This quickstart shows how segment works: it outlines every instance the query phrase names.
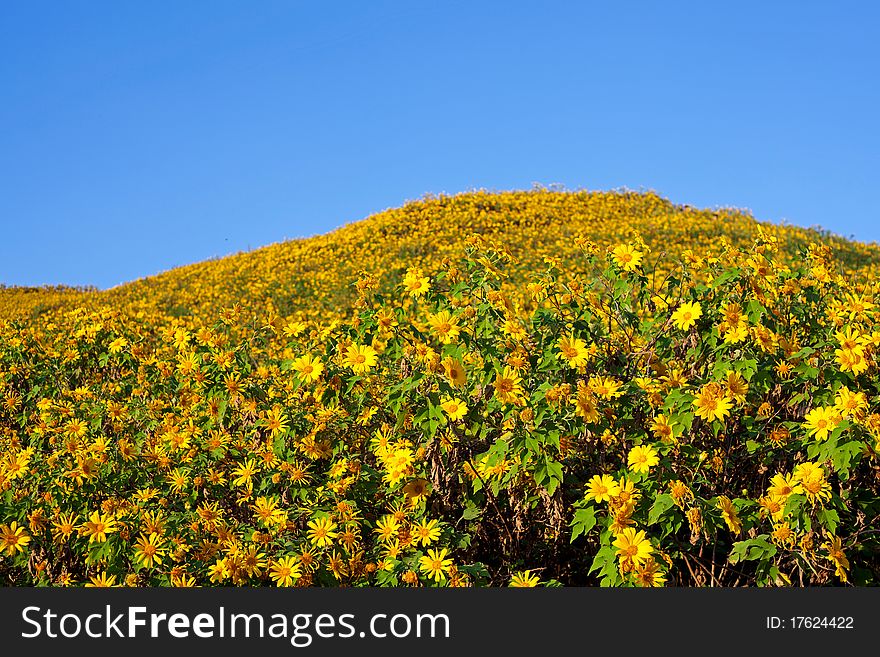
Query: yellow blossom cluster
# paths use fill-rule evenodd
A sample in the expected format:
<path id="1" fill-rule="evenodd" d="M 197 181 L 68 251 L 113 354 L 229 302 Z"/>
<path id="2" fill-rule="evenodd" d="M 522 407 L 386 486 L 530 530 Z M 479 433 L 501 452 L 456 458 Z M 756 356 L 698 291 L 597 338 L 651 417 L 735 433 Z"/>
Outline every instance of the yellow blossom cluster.
<path id="1" fill-rule="evenodd" d="M 879 248 L 792 227 L 762 225 L 741 212 L 679 207 L 653 194 L 537 191 L 429 197 L 324 235 L 187 267 L 110 290 L 0 289 L 0 582 L 13 585 L 288 586 L 780 585 L 877 582 L 880 444 Z"/>

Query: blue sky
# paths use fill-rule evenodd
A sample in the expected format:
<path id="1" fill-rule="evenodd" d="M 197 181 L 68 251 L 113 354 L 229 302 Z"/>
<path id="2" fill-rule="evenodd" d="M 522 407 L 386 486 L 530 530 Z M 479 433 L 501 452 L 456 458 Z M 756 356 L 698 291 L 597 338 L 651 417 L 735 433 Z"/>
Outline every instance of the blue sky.
<path id="1" fill-rule="evenodd" d="M 19 0 L 0 4 L 0 283 L 28 285 L 55 284 L 110 286 L 180 265 L 292 238 L 320 233 L 429 193 L 560 184 L 573 189 L 652 189 L 681 204 L 748 207 L 759 219 L 822 227 L 867 241 L 880 240 L 880 91 L 877 2 L 737 2 L 382 2 L 48 2 Z"/>

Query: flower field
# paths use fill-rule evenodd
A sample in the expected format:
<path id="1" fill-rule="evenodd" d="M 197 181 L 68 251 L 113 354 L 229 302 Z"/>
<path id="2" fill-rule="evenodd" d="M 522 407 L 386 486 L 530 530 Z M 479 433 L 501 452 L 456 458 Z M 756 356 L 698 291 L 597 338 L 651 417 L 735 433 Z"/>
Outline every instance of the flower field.
<path id="1" fill-rule="evenodd" d="M 739 211 L 680 207 L 653 194 L 535 191 L 425 198 L 330 233 L 185 267 L 108 290 L 0 288 L 0 580 L 4 585 L 169 586 L 739 586 L 874 585 L 880 577 L 880 326 L 880 248 L 801 228 L 764 224 Z"/>

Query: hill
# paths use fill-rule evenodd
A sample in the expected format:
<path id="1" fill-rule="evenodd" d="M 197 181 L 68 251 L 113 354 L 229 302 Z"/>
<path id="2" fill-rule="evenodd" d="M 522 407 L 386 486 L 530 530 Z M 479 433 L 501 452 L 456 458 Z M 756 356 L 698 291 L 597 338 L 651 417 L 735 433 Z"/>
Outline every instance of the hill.
<path id="1" fill-rule="evenodd" d="M 322 235 L 185 267 L 105 291 L 64 289 L 0 289 L 0 582 L 8 585 L 253 586 L 717 585 L 790 586 L 880 583 L 880 354 L 878 248 L 799 228 L 762 223 L 737 210 L 701 210 L 673 204 L 653 194 L 534 191 L 428 198 Z"/>
<path id="2" fill-rule="evenodd" d="M 590 239 L 602 247 L 625 241 L 636 232 L 651 249 L 650 257 L 662 272 L 686 250 L 704 254 L 718 251 L 722 239 L 741 247 L 749 245 L 760 228 L 778 238 L 787 257 L 793 257 L 812 240 L 829 245 L 849 272 L 876 272 L 880 262 L 880 247 L 862 244 L 812 230 L 759 222 L 747 213 L 733 209 L 705 210 L 675 204 L 652 193 L 616 192 L 563 192 L 540 189 L 531 191 L 496 193 L 481 192 L 429 198 L 391 209 L 323 235 L 276 244 L 252 251 L 182 267 L 105 291 L 64 288 L 0 288 L 0 318 L 27 317 L 80 306 L 116 309 L 160 324 L 178 317 L 196 323 L 212 322 L 218 310 L 238 304 L 260 315 L 270 312 L 300 318 L 323 318 L 350 308 L 355 297 L 351 284 L 363 270 L 379 278 L 382 289 L 390 289 L 409 266 L 420 266 L 431 275 L 442 269 L 444 258 L 458 257 L 468 236 L 477 233 L 505 244 L 518 263 L 513 277 L 542 267 L 544 256 L 556 256 L 565 267 L 575 266 L 580 254 L 575 237 Z"/>

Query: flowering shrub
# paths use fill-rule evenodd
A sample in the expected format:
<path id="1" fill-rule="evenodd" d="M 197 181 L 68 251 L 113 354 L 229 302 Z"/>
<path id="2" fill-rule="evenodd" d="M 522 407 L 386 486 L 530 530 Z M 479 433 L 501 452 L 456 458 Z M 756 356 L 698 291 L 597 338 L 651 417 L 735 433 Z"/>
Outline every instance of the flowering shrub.
<path id="1" fill-rule="evenodd" d="M 656 254 L 642 234 L 605 246 L 575 235 L 564 258 L 545 253 L 530 269 L 498 240 L 475 234 L 463 243 L 463 256 L 430 265 L 416 258 L 390 282 L 370 270 L 352 278 L 348 311 L 325 316 L 322 310 L 257 321 L 241 305 L 215 312 L 216 320 L 180 319 L 127 303 L 114 310 L 95 299 L 73 309 L 46 310 L 38 319 L 11 319 L 0 330 L 0 579 L 15 585 L 368 585 L 423 586 L 602 584 L 607 586 L 873 584 L 880 573 L 877 554 L 879 416 L 875 282 L 842 273 L 825 241 L 784 245 L 775 232 L 757 227 L 752 243 L 720 240 L 713 251 Z"/>

